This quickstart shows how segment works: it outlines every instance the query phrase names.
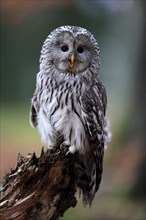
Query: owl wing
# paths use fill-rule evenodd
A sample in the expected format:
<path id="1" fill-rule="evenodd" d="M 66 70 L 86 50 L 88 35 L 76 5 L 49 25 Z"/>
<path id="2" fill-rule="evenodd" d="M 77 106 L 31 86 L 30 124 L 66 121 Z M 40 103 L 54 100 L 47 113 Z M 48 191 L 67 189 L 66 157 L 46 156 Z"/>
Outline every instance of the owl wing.
<path id="1" fill-rule="evenodd" d="M 90 87 L 89 91 L 85 92 L 82 98 L 82 104 L 83 118 L 86 134 L 87 138 L 88 136 L 89 144 L 91 149 L 90 151 L 93 156 L 95 164 L 96 164 L 96 191 L 98 190 L 101 179 L 102 171 L 102 166 L 104 150 L 104 137 L 105 117 L 107 102 L 107 98 L 106 91 L 104 87 L 100 81 L 97 81 Z"/>
<path id="2" fill-rule="evenodd" d="M 104 119 L 106 111 L 107 102 L 107 98 L 106 91 L 104 87 L 100 81 L 97 81 L 99 82 L 93 84 L 88 91 L 85 92 L 82 97 L 82 104 L 83 116 L 85 128 L 86 131 L 90 141 L 93 142 L 97 139 L 100 141 L 100 138 L 98 137 L 102 136 L 103 132 L 104 124 Z"/>
<path id="3" fill-rule="evenodd" d="M 35 91 L 34 95 L 31 102 L 30 113 L 30 123 L 32 127 L 37 127 L 37 123 L 38 125 L 37 121 L 37 117 L 39 109 L 39 107 L 37 99 L 37 91 Z"/>

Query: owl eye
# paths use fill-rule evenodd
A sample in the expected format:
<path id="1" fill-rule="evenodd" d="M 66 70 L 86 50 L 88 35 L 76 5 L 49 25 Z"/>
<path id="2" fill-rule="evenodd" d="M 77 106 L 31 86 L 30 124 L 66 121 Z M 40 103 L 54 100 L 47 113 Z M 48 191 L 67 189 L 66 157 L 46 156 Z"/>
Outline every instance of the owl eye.
<path id="1" fill-rule="evenodd" d="M 67 49 L 69 49 L 67 45 L 63 45 L 61 48 L 62 51 L 65 52 L 69 50 Z"/>
<path id="2" fill-rule="evenodd" d="M 83 53 L 84 50 L 83 47 L 79 46 L 77 49 L 78 53 Z"/>

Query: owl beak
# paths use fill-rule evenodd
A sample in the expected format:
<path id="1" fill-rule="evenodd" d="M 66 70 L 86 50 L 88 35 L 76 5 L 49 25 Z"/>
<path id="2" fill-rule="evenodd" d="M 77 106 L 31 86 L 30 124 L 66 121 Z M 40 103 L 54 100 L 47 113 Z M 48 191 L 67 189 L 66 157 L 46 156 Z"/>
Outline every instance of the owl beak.
<path id="1" fill-rule="evenodd" d="M 71 56 L 69 59 L 68 59 L 71 67 L 73 67 L 75 60 L 75 56 L 73 52 Z"/>

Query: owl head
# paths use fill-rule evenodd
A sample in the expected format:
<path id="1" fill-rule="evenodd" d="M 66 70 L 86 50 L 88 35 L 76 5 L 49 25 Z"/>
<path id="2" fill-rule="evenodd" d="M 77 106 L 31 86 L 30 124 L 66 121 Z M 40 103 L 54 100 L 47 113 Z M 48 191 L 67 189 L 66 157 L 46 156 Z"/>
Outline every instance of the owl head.
<path id="1" fill-rule="evenodd" d="M 83 28 L 75 26 L 61 26 L 50 33 L 50 34 L 45 41 L 41 51 L 40 63 L 40 67 L 49 62 L 52 65 L 57 69 L 64 73 L 67 73 L 78 74 L 84 71 L 88 68 L 92 66 L 94 66 L 94 68 L 98 70 L 100 65 L 100 53 L 99 48 L 97 42 L 91 33 L 87 30 Z"/>

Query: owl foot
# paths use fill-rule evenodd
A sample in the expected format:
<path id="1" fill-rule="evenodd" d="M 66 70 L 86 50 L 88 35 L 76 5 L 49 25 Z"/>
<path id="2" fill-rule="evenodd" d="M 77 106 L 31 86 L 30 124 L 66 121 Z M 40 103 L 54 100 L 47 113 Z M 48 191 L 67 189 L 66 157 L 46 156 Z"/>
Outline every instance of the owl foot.
<path id="1" fill-rule="evenodd" d="M 49 149 L 53 149 L 52 150 L 56 148 L 56 144 L 54 143 L 55 144 L 51 144 L 49 147 Z"/>
<path id="2" fill-rule="evenodd" d="M 66 155 L 70 153 L 73 154 L 77 151 L 76 150 L 75 146 L 71 145 L 70 144 L 69 150 L 66 154 Z"/>
<path id="3" fill-rule="evenodd" d="M 68 149 L 70 145 L 67 141 L 64 141 L 60 146 L 60 150 L 66 153 L 67 155 Z"/>
<path id="4" fill-rule="evenodd" d="M 58 144 L 57 146 L 54 142 L 54 144 L 52 144 L 49 146 L 49 150 L 50 149 L 52 153 L 57 154 L 61 153 L 60 152 L 60 148 L 59 150 Z"/>
<path id="5" fill-rule="evenodd" d="M 65 152 L 66 152 L 66 155 L 70 154 L 74 154 L 76 151 L 76 150 L 75 146 L 71 145 L 70 144 L 69 142 L 65 141 L 60 145 L 60 149 Z"/>

